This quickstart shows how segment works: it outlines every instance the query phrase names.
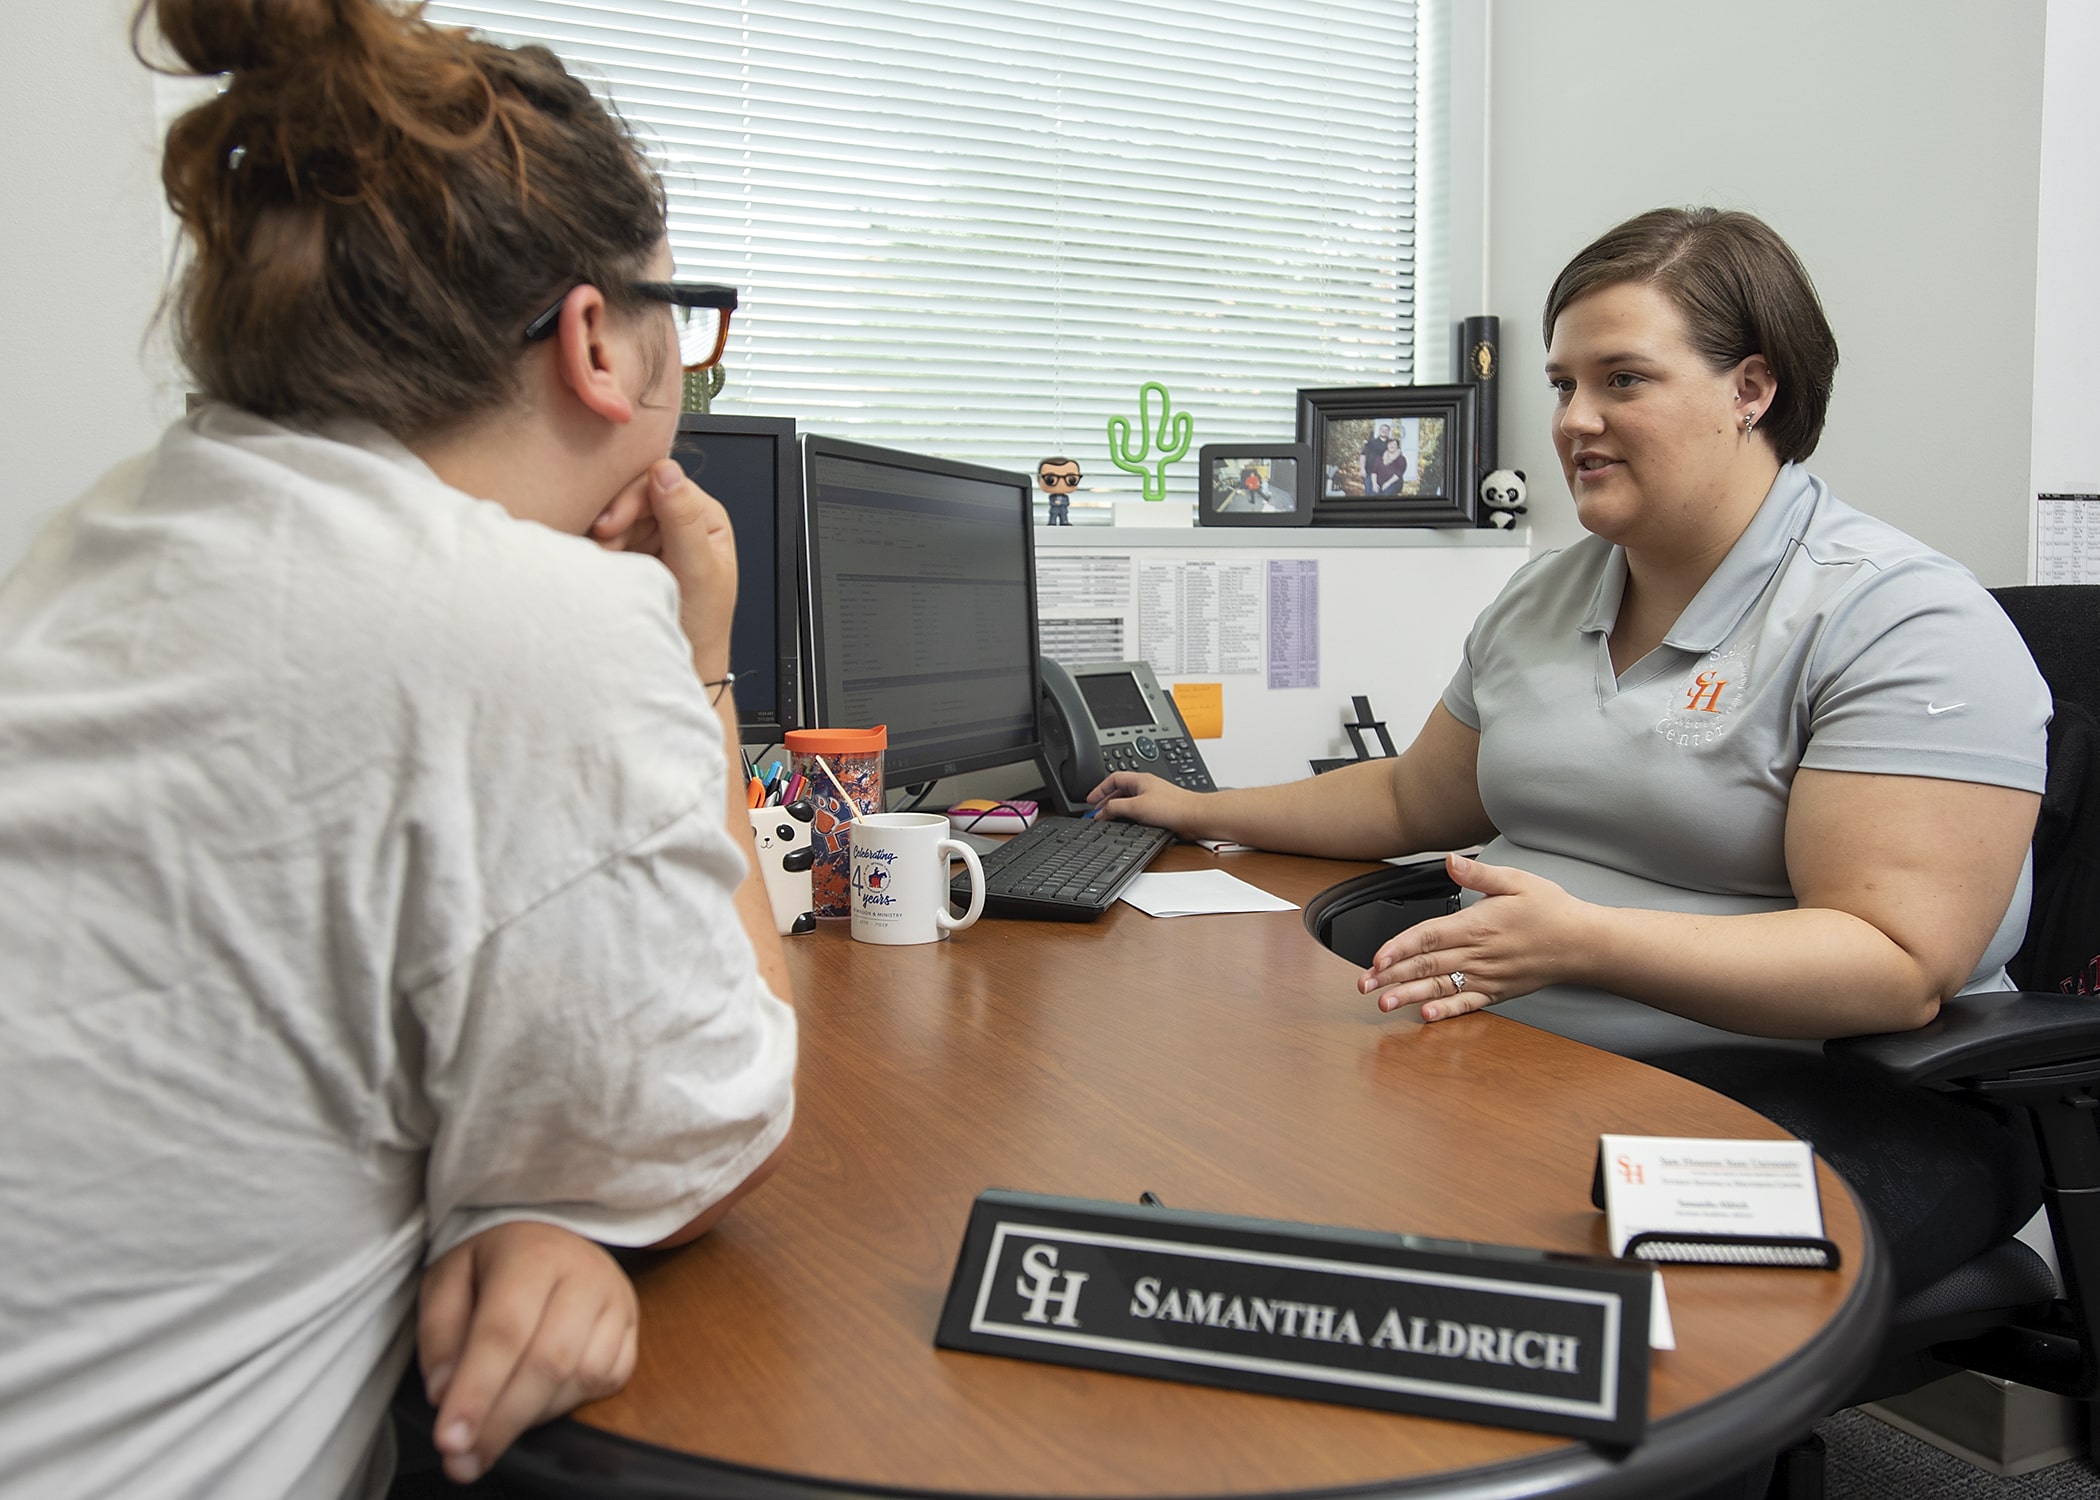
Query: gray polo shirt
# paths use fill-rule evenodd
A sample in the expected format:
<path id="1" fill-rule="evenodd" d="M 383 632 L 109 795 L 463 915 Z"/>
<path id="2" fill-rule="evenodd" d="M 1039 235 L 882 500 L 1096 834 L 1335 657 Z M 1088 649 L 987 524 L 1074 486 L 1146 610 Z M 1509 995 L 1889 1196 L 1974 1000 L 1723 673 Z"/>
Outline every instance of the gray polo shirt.
<path id="1" fill-rule="evenodd" d="M 2042 791 L 2050 697 L 2015 628 L 1967 570 L 1908 536 L 1839 502 L 1819 479 L 1789 463 L 1745 532 L 1656 649 L 1615 678 L 1608 647 L 1626 576 L 1624 550 L 1591 536 L 1527 565 L 1478 619 L 1443 704 L 1480 735 L 1479 787 L 1499 834 L 1481 857 L 1550 877 L 1581 898 L 1611 905 L 1723 914 L 1780 909 L 1794 905 L 1783 849 L 1788 796 L 1796 768 L 1933 777 Z M 1637 1056 L 1729 1036 L 1599 991 L 1560 987 L 1501 1006 L 1503 1014 Z M 2021 942 L 2031 885 L 2026 873 L 1968 989 L 2008 988 L 2002 967 Z"/>

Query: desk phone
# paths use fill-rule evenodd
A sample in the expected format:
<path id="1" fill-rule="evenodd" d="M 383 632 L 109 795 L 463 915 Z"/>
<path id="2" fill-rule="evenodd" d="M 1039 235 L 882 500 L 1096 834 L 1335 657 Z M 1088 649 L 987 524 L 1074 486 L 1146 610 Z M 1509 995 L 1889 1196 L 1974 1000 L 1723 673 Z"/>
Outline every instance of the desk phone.
<path id="1" fill-rule="evenodd" d="M 1045 656 L 1040 663 L 1043 690 L 1041 715 L 1048 786 L 1062 813 L 1084 811 L 1087 794 L 1111 771 L 1122 770 L 1151 772 L 1193 791 L 1217 790 L 1171 695 L 1161 687 L 1149 666 L 1141 661 L 1090 663 L 1068 667 Z"/>

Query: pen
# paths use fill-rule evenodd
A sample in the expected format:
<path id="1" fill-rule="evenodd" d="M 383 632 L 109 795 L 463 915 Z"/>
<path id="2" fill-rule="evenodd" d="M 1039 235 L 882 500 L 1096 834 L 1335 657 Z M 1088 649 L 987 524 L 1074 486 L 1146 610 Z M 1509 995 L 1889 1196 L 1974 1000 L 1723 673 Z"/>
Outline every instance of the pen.
<path id="1" fill-rule="evenodd" d="M 846 790 L 823 756 L 817 754 L 814 759 L 838 794 L 844 814 L 843 821 L 854 821 L 858 814 L 858 807 L 851 795 Z"/>
<path id="2" fill-rule="evenodd" d="M 765 794 L 762 782 L 755 775 L 751 778 L 747 791 L 747 806 L 751 809 L 757 809 L 763 806 Z"/>

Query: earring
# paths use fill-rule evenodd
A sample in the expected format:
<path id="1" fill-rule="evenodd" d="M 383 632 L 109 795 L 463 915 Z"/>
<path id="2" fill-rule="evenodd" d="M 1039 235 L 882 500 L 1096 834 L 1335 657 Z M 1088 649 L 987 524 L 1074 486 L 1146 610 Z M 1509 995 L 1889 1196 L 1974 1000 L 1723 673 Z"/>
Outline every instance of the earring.
<path id="1" fill-rule="evenodd" d="M 1746 413 L 1742 420 L 1743 433 L 1747 436 L 1751 434 L 1759 415 L 1755 413 Z"/>

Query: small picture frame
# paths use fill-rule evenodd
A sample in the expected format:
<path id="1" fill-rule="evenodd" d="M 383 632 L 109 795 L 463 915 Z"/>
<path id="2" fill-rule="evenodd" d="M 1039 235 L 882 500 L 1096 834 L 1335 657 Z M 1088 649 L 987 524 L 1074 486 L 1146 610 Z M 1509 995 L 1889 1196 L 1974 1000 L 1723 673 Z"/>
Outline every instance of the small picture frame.
<path id="1" fill-rule="evenodd" d="M 1204 527 L 1304 527 L 1312 519 L 1311 487 L 1314 475 L 1311 450 L 1303 445 L 1243 443 L 1202 445 L 1199 455 L 1197 523 Z"/>
<path id="2" fill-rule="evenodd" d="M 1451 385 L 1307 389 L 1298 391 L 1298 439 L 1314 456 L 1311 525 L 1318 527 L 1473 526 L 1476 522 L 1478 478 L 1474 471 L 1477 388 L 1469 384 Z"/>

